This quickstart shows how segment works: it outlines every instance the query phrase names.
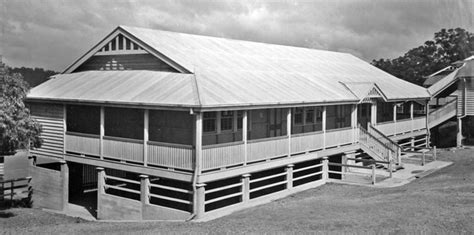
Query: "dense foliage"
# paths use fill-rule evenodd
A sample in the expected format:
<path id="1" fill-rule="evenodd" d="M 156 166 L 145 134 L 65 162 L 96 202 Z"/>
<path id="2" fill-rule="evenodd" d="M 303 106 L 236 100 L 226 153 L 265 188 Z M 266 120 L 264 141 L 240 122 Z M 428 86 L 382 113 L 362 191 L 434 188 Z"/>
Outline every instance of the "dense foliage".
<path id="1" fill-rule="evenodd" d="M 18 73 L 22 75 L 23 79 L 27 82 L 30 87 L 34 87 L 48 80 L 49 77 L 53 75 L 57 74 L 57 72 L 50 70 L 45 70 L 41 68 L 28 68 L 24 67 L 18 68 L 14 67 L 16 68 L 9 68 L 12 74 Z"/>
<path id="2" fill-rule="evenodd" d="M 11 74 L 7 71 L 0 73 L 0 155 L 6 155 L 14 153 L 18 148 L 27 148 L 29 143 L 31 147 L 40 147 L 42 142 L 39 136 L 41 131 L 41 127 L 39 123 L 34 120 L 30 115 L 29 109 L 25 107 L 24 100 L 26 97 L 28 90 L 28 86 L 20 74 Z"/>
<path id="3" fill-rule="evenodd" d="M 454 29 L 444 29 L 434 34 L 434 39 L 427 41 L 422 45 L 410 50 L 402 56 L 394 59 L 385 59 L 373 60 L 372 64 L 381 69 L 397 77 L 419 85 L 423 83 L 425 77 L 447 66 L 456 61 L 464 59 L 470 56 L 472 51 L 474 51 L 474 34 L 471 33 L 461 28 Z"/>

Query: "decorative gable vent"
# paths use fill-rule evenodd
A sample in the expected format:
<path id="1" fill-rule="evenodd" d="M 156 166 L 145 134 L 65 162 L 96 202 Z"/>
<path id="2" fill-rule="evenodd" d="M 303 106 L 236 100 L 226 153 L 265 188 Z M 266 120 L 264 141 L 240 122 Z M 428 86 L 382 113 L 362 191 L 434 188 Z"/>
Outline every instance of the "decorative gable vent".
<path id="1" fill-rule="evenodd" d="M 121 34 L 118 34 L 116 37 L 111 40 L 96 53 L 95 55 L 107 55 L 128 54 L 146 54 L 147 52 L 141 47 L 140 46 Z"/>

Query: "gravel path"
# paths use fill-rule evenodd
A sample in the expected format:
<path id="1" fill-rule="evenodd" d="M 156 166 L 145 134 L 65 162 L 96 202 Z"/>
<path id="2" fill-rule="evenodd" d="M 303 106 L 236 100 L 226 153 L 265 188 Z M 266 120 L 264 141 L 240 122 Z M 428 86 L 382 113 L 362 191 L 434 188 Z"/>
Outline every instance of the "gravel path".
<path id="1" fill-rule="evenodd" d="M 439 155 L 440 160 L 454 161 L 454 164 L 427 176 L 400 187 L 392 188 L 371 188 L 359 186 L 329 184 L 310 190 L 264 205 L 238 212 L 228 216 L 205 223 L 165 223 L 161 222 L 121 223 L 88 222 L 80 219 L 51 213 L 36 209 L 15 209 L 0 211 L 0 231 L 7 234 L 39 233 L 44 234 L 122 234 L 137 233 L 141 234 L 156 233 L 166 234 L 173 233 L 208 233 L 212 234 L 233 233 L 326 233 L 330 232 L 339 233 L 396 233 L 400 234 L 411 233 L 469 233 L 474 231 L 474 150 L 466 149 L 454 152 L 442 151 Z"/>

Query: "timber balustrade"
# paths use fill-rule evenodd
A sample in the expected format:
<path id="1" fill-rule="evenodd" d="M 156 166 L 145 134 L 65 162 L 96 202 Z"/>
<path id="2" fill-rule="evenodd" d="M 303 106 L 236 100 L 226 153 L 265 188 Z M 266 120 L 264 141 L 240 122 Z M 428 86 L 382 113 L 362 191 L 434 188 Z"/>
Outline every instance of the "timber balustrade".
<path id="1" fill-rule="evenodd" d="M 338 129 L 329 130 L 325 132 L 321 131 L 297 134 L 291 135 L 291 138 L 284 136 L 252 140 L 248 140 L 246 147 L 243 141 L 211 145 L 202 146 L 202 170 L 210 170 L 253 163 L 277 158 L 286 157 L 290 155 L 314 151 L 353 143 L 357 142 L 358 136 L 357 128 L 342 128 Z M 143 140 L 131 139 L 127 138 L 103 136 L 102 145 L 103 158 L 120 161 L 192 171 L 193 169 L 195 151 L 193 146 L 188 145 L 148 141 L 146 141 L 146 147 Z M 99 135 L 88 134 L 71 132 L 67 132 L 65 136 L 66 140 L 66 152 L 90 156 L 100 157 L 101 150 L 101 141 Z M 144 154 L 144 149 L 146 149 L 146 164 Z"/>
<path id="2" fill-rule="evenodd" d="M 89 134 L 73 132 L 66 132 L 65 138 L 66 140 L 66 150 L 70 152 L 74 152 L 88 155 L 99 156 L 100 154 L 100 136 L 98 135 Z"/>
<path id="3" fill-rule="evenodd" d="M 360 131 L 359 142 L 364 150 L 369 151 L 375 154 L 380 157 L 380 160 L 391 161 L 396 157 L 398 163 L 401 162 L 400 158 L 401 148 L 394 142 L 390 139 L 385 136 L 380 132 L 376 129 L 369 125 L 367 130 L 362 127 L 359 127 Z"/>
<path id="4" fill-rule="evenodd" d="M 383 133 L 388 136 L 397 135 L 412 132 L 412 131 L 426 129 L 426 117 L 418 117 L 411 119 L 407 119 L 397 120 L 396 122 L 390 121 L 388 122 L 378 123 L 374 125 L 377 129 Z"/>

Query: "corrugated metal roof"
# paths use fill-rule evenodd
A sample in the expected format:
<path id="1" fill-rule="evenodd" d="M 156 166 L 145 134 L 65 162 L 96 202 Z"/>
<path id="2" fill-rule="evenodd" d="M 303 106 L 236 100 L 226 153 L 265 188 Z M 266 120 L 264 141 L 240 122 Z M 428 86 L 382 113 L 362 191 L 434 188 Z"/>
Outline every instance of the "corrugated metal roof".
<path id="1" fill-rule="evenodd" d="M 430 94 L 434 96 L 435 95 L 446 88 L 450 85 L 455 82 L 457 77 L 456 77 L 458 70 L 455 70 L 429 87 L 427 89 Z"/>
<path id="2" fill-rule="evenodd" d="M 32 99 L 48 99 L 91 102 L 105 102 L 159 105 L 176 105 L 190 107 L 210 107 L 289 104 L 343 102 L 359 102 L 357 85 L 353 86 L 353 94 L 341 82 L 353 84 L 375 84 L 388 99 L 400 99 L 429 98 L 428 92 L 423 88 L 399 79 L 350 54 L 302 48 L 242 41 L 122 26 L 117 30 L 124 30 L 163 55 L 195 74 L 184 74 L 150 71 L 91 71 L 61 75 L 33 89 L 28 97 Z"/>
<path id="3" fill-rule="evenodd" d="M 147 71 L 87 71 L 77 73 L 56 75 L 55 77 L 40 85 L 33 88 L 28 95 L 28 99 L 38 99 L 70 101 L 129 104 L 137 104 L 154 105 L 173 106 L 177 105 L 193 107 L 199 106 L 199 102 L 194 84 L 194 75 L 187 74 Z"/>
<path id="4" fill-rule="evenodd" d="M 339 81 L 346 82 L 375 82 L 389 99 L 428 98 L 429 94 L 426 89 L 397 78 L 350 54 L 304 48 L 235 40 L 229 39 L 187 34 L 133 27 L 121 26 L 122 29 L 135 36 L 147 44 L 190 71 L 197 69 L 225 69 L 233 71 L 241 70 L 259 73 L 266 71 L 272 73 L 305 73 L 306 77 L 313 76 L 320 82 L 331 83 L 335 86 Z M 234 73 L 230 72 L 224 76 L 231 77 Z M 325 97 L 329 99 L 338 97 Z"/>

